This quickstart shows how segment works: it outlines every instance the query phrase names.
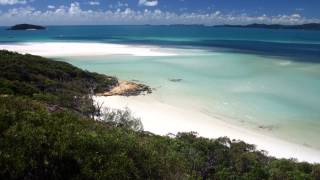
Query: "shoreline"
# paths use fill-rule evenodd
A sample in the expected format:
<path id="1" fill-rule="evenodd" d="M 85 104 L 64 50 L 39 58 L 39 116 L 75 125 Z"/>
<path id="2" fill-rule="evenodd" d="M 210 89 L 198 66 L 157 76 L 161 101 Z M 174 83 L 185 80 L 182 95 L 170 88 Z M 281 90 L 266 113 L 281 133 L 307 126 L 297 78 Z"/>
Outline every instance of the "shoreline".
<path id="1" fill-rule="evenodd" d="M 95 100 L 105 103 L 103 105 L 111 108 L 120 109 L 127 107 L 134 113 L 134 115 L 141 118 L 146 130 L 156 134 L 165 135 L 169 133 L 185 132 L 192 131 L 198 132 L 201 137 L 214 138 L 226 136 L 232 139 L 239 139 L 252 144 L 256 145 L 258 150 L 265 150 L 269 152 L 269 155 L 279 158 L 295 158 L 301 161 L 316 162 L 320 163 L 320 150 L 310 148 L 299 144 L 291 143 L 276 137 L 268 136 L 250 129 L 242 128 L 226 122 L 218 117 L 214 117 L 191 108 L 187 109 L 171 105 L 158 101 L 150 96 L 142 96 L 126 97 L 126 93 L 122 93 L 123 96 L 114 96 L 120 94 L 116 91 L 108 97 L 99 97 Z M 171 49 L 148 46 L 120 45 L 116 44 L 96 43 L 92 43 L 52 42 L 38 42 L 36 43 L 0 44 L 0 49 L 4 49 L 21 53 L 26 53 L 48 57 L 66 56 L 67 57 L 94 56 L 117 55 L 148 56 L 173 56 L 180 55 Z"/>
<path id="2" fill-rule="evenodd" d="M 320 163 L 320 151 L 316 149 L 310 148 L 302 145 L 289 142 L 275 137 L 269 136 L 244 128 L 228 123 L 217 117 L 213 117 L 201 112 L 191 109 L 184 109 L 157 101 L 151 94 L 147 96 L 132 96 L 128 97 L 122 96 L 95 96 L 94 99 L 96 103 L 100 104 L 103 108 L 120 109 L 129 108 L 136 117 L 141 119 L 144 126 L 145 130 L 160 135 L 175 134 L 179 132 L 197 132 L 201 136 L 207 138 L 212 138 L 227 137 L 231 139 L 241 140 L 247 143 L 254 144 L 258 150 L 264 150 L 268 152 L 268 156 L 272 156 L 277 158 L 296 159 L 299 161 L 306 161 L 312 163 Z"/>
<path id="3" fill-rule="evenodd" d="M 174 52 L 172 48 L 161 48 L 154 46 L 125 45 L 118 44 L 104 43 L 84 42 L 86 43 L 78 42 L 32 42 L 28 43 L 1 44 L 0 45 L 0 49 L 12 51 L 24 54 L 30 54 L 47 57 L 66 56 L 70 57 L 91 56 L 121 55 L 128 55 L 145 57 L 154 56 L 154 57 L 161 56 L 177 56 L 178 54 Z"/>

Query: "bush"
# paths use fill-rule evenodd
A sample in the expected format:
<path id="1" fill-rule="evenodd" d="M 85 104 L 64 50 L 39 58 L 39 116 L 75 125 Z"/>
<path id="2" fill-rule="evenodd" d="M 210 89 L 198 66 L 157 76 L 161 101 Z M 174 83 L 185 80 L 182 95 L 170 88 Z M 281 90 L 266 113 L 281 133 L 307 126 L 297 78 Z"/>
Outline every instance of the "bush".
<path id="1" fill-rule="evenodd" d="M 138 118 L 133 117 L 131 111 L 127 108 L 126 108 L 123 110 L 114 110 L 107 108 L 105 108 L 102 113 L 102 117 L 100 120 L 107 122 L 112 124 L 113 126 L 127 129 L 131 129 L 135 131 L 143 131 L 143 126 L 141 120 Z"/>

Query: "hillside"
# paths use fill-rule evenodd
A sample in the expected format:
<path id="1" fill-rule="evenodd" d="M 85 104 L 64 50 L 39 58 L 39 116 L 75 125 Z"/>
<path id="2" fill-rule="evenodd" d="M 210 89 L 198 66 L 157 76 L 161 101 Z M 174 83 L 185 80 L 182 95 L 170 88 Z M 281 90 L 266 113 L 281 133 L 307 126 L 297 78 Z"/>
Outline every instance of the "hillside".
<path id="1" fill-rule="evenodd" d="M 0 51 L 0 94 L 20 96 L 27 96 L 38 101 L 44 102 L 52 109 L 67 108 L 82 113 L 84 113 L 89 116 L 95 114 L 95 109 L 92 104 L 92 100 L 87 96 L 96 93 L 102 93 L 108 91 L 119 83 L 116 78 L 90 72 L 84 71 L 64 62 L 54 61 L 41 57 L 29 55 L 22 55 L 6 51 Z"/>
<path id="2" fill-rule="evenodd" d="M 0 179 L 175 179 L 311 179 L 320 179 L 320 165 L 268 157 L 265 152 L 256 150 L 255 146 L 226 138 L 212 139 L 198 137 L 195 133 L 180 133 L 175 136 L 159 136 L 143 131 L 143 126 L 139 119 L 132 117 L 129 111 L 115 111 L 107 110 L 102 112 L 104 115 L 100 121 L 93 120 L 93 116 L 101 113 L 100 109 L 93 106 L 91 96 L 95 93 L 106 92 L 118 84 L 118 80 L 113 77 L 84 71 L 67 63 L 55 61 L 37 56 L 19 54 L 6 51 L 0 51 Z"/>

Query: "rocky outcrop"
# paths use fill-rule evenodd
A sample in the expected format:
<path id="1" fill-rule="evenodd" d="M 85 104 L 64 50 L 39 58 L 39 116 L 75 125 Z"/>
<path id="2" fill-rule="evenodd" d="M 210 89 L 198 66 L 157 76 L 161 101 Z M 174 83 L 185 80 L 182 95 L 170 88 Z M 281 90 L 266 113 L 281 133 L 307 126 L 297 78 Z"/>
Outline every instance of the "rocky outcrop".
<path id="1" fill-rule="evenodd" d="M 117 96 L 115 95 L 122 96 L 137 96 L 143 94 L 148 94 L 152 93 L 152 89 L 150 87 L 143 84 L 140 84 L 128 81 L 119 81 L 118 85 L 112 88 L 110 91 L 102 93 L 96 94 L 99 96 Z"/>

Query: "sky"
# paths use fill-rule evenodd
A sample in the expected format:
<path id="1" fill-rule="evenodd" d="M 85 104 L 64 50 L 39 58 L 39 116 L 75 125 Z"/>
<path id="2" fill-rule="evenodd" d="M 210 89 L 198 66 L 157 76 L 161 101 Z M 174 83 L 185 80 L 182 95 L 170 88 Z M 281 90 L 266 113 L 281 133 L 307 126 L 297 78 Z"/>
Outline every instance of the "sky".
<path id="1" fill-rule="evenodd" d="M 140 24 L 153 24 L 157 25 L 168 24 L 198 24 L 209 25 L 232 24 L 248 24 L 255 23 L 278 24 L 298 24 L 316 22 L 320 22 L 320 0 L 76 0 L 72 1 L 68 0 L 0 0 L 0 25 L 11 25 L 19 23 L 34 23 L 46 25 L 98 25 L 121 24 L 139 25 Z"/>

